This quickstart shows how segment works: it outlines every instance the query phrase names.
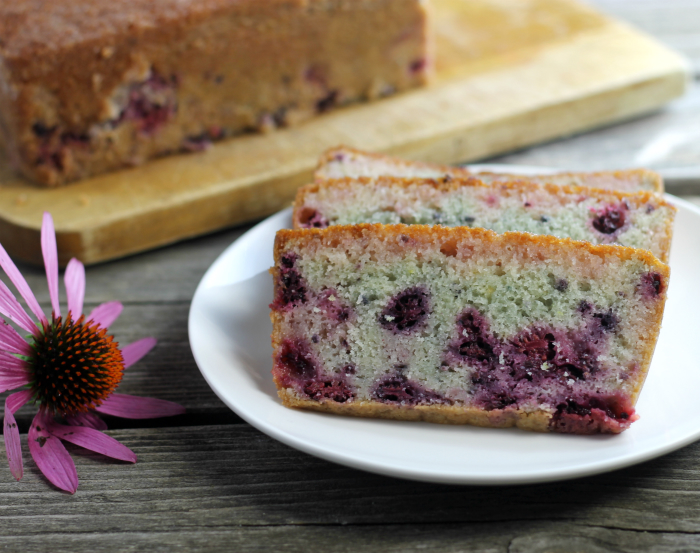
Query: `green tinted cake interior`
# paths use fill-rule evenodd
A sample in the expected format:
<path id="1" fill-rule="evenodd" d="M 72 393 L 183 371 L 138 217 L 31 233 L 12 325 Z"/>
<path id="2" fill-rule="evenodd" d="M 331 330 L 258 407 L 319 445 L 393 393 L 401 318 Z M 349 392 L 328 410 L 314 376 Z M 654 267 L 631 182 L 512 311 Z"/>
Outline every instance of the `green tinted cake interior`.
<path id="1" fill-rule="evenodd" d="M 630 247 L 647 249 L 663 260 L 667 260 L 674 208 L 654 195 L 616 195 L 611 193 L 523 186 L 512 187 L 467 185 L 440 190 L 434 183 L 417 181 L 409 185 L 390 179 L 380 178 L 375 180 L 338 181 L 336 185 L 329 183 L 304 196 L 303 207 L 299 208 L 299 226 L 304 228 L 365 223 L 402 224 L 438 224 L 446 226 L 468 226 L 493 230 L 497 232 L 520 231 L 588 241 L 597 244 L 615 243 Z"/>
<path id="2" fill-rule="evenodd" d="M 542 252 L 514 245 L 506 253 L 483 251 L 483 255 L 468 255 L 469 244 L 417 244 L 405 234 L 405 243 L 390 235 L 359 244 L 352 241 L 335 246 L 288 249 L 281 258 L 277 295 L 273 308 L 280 314 L 282 334 L 287 336 L 287 349 L 299 346 L 317 372 L 347 391 L 344 401 L 394 401 L 404 405 L 429 401 L 489 409 L 545 410 L 553 415 L 567 409 L 590 411 L 590 402 L 603 404 L 614 424 L 627 424 L 649 360 L 645 349 L 656 336 L 647 336 L 649 318 L 657 311 L 665 277 L 651 268 L 643 258 L 607 259 L 576 250 L 576 258 L 557 257 L 541 260 Z M 323 393 L 309 393 L 293 379 L 287 383 L 309 397 L 324 400 Z M 399 240 L 399 248 L 387 251 L 382 245 L 387 240 Z"/>

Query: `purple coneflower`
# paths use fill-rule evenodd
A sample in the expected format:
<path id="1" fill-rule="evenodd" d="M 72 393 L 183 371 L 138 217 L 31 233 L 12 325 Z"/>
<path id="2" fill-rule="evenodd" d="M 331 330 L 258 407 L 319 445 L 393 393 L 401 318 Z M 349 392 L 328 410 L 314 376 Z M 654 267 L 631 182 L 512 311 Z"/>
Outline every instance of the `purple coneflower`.
<path id="1" fill-rule="evenodd" d="M 170 401 L 114 393 L 126 368 L 134 364 L 153 348 L 156 342 L 155 338 L 145 338 L 120 349 L 107 330 L 123 310 L 120 302 L 109 302 L 98 306 L 87 316 L 82 314 L 85 289 L 85 270 L 81 262 L 71 258 L 65 272 L 68 313 L 62 318 L 59 302 L 58 260 L 54 227 L 51 215 L 45 212 L 41 232 L 41 243 L 53 313 L 51 320 L 46 317 L 23 276 L 0 244 L 0 265 L 17 289 L 38 322 L 34 322 L 4 283 L 0 280 L 0 316 L 10 320 L 30 335 L 25 339 L 3 318 L 0 322 L 0 392 L 25 387 L 5 398 L 4 434 L 6 451 L 11 472 L 18 481 L 24 474 L 19 432 L 13 414 L 29 400 L 40 405 L 28 434 L 29 450 L 39 469 L 58 488 L 74 493 L 79 485 L 76 468 L 62 440 L 119 460 L 136 462 L 136 455 L 128 448 L 101 432 L 108 427 L 95 412 L 133 419 L 164 417 L 184 413 L 184 408 Z"/>

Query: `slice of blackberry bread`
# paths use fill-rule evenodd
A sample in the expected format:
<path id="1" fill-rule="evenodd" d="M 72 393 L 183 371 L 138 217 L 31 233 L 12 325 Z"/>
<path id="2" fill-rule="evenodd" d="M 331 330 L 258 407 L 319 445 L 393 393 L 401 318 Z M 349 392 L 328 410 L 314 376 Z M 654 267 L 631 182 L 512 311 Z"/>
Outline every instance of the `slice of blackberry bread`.
<path id="1" fill-rule="evenodd" d="M 399 158 L 366 152 L 346 147 L 336 147 L 325 152 L 320 159 L 315 174 L 316 180 L 387 176 L 423 178 L 441 178 L 447 176 L 455 178 L 465 178 L 475 176 L 485 182 L 508 182 L 516 180 L 528 182 L 583 186 L 594 188 L 632 192 L 641 190 L 662 193 L 664 189 L 663 181 L 658 173 L 645 169 L 592 172 L 571 172 L 537 175 L 520 175 L 486 172 L 473 172 L 465 168 L 448 166 L 409 161 Z"/>
<path id="2" fill-rule="evenodd" d="M 324 228 L 330 225 L 369 223 L 440 224 L 446 226 L 468 226 L 491 229 L 497 232 L 520 231 L 588 241 L 595 244 L 615 243 L 649 250 L 663 261 L 668 260 L 676 208 L 652 192 L 625 193 L 577 187 L 519 182 L 486 184 L 478 179 L 405 179 L 393 177 L 321 180 L 301 188 L 295 200 L 293 220 L 295 228 Z"/>
<path id="3" fill-rule="evenodd" d="M 520 233 L 497 234 L 489 230 L 424 226 L 366 224 L 328 228 L 278 231 L 275 244 L 273 275 L 276 289 L 272 308 L 273 377 L 284 405 L 347 415 L 498 427 L 516 426 L 530 430 L 575 433 L 620 433 L 638 418 L 633 409 L 649 367 L 661 323 L 670 269 L 646 251 L 618 246 L 594 246 L 588 243 Z"/>

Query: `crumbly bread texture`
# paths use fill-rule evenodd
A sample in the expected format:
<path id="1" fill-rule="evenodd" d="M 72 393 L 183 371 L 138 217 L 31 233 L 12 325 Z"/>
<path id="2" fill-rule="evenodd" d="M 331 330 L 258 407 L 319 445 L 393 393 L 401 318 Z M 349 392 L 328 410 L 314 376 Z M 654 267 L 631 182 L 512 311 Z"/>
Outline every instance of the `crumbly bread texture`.
<path id="1" fill-rule="evenodd" d="M 174 152 L 204 149 L 210 141 L 252 130 L 267 130 L 295 123 L 347 103 L 389 95 L 424 83 L 429 69 L 425 0 L 158 0 L 24 0 L 20 2 L 0 1 L 0 128 L 13 163 L 28 177 L 46 185 L 56 185 Z"/>
<path id="2" fill-rule="evenodd" d="M 519 233 L 498 234 L 487 230 L 456 227 L 365 224 L 277 232 L 272 273 L 276 288 L 272 310 L 273 377 L 284 405 L 348 415 L 499 427 L 516 426 L 531 430 L 576 433 L 619 433 L 638 418 L 633 409 L 649 367 L 661 323 L 670 269 L 646 251 Z"/>
<path id="3" fill-rule="evenodd" d="M 477 177 L 485 183 L 518 181 L 579 186 L 629 192 L 648 191 L 660 193 L 664 191 L 663 181 L 658 173 L 645 169 L 593 172 L 573 172 L 539 175 L 519 175 L 488 172 L 474 172 L 462 167 L 454 167 L 409 161 L 394 157 L 371 153 L 342 146 L 327 151 L 321 156 L 315 174 L 316 180 L 368 177 L 390 176 L 412 178 L 442 178 L 446 176 L 457 178 Z"/>
<path id="4" fill-rule="evenodd" d="M 491 229 L 497 232 L 520 231 L 588 241 L 595 244 L 617 244 L 649 250 L 661 260 L 667 262 L 669 254 L 676 208 L 654 192 L 626 193 L 570 186 L 542 185 L 525 182 L 496 183 L 487 184 L 476 178 L 462 179 L 451 178 L 429 179 L 386 177 L 324 180 L 302 187 L 295 198 L 293 220 L 294 228 L 324 228 L 330 225 L 344 225 L 361 223 L 408 224 L 439 224 L 447 226 L 468 226 Z"/>

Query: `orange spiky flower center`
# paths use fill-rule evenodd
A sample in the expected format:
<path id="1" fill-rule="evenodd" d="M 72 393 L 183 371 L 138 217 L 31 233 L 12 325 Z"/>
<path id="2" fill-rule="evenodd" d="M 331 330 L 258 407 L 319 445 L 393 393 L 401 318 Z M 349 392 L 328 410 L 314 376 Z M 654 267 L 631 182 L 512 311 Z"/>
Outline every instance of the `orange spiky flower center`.
<path id="1" fill-rule="evenodd" d="M 107 334 L 107 330 L 92 321 L 84 322 L 84 315 L 74 322 L 69 312 L 65 320 L 54 317 L 52 322 L 44 325 L 43 333 L 35 337 L 31 346 L 34 352 L 27 361 L 33 376 L 30 384 L 35 399 L 55 414 L 63 416 L 84 412 L 99 406 L 117 387 L 123 376 L 124 366 L 123 356 L 112 336 Z"/>

